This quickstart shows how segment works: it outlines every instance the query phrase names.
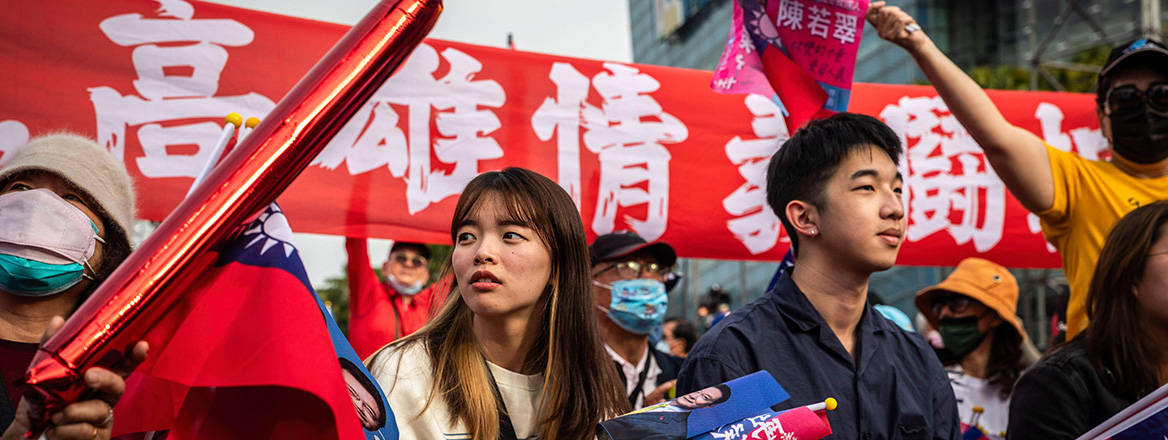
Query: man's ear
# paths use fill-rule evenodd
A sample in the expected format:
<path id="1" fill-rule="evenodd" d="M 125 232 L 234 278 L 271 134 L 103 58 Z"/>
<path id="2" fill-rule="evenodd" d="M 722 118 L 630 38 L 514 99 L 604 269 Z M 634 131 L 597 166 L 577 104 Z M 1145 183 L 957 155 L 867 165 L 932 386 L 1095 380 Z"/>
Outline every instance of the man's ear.
<path id="1" fill-rule="evenodd" d="M 800 235 L 810 237 L 815 237 L 821 232 L 818 226 L 818 216 L 817 209 L 812 205 L 806 202 L 798 200 L 792 200 L 786 205 L 785 210 L 787 218 L 791 225 Z"/>
<path id="2" fill-rule="evenodd" d="M 391 259 L 387 257 L 387 260 L 382 264 L 381 269 L 381 274 L 384 279 L 388 279 L 390 273 Z"/>

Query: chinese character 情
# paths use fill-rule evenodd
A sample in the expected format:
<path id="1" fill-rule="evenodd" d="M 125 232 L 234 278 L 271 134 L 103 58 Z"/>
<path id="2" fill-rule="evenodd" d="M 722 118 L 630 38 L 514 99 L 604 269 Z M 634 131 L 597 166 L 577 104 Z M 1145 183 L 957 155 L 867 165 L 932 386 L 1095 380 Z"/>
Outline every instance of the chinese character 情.
<path id="1" fill-rule="evenodd" d="M 556 100 L 547 99 L 532 116 L 532 128 L 543 141 L 556 134 L 560 171 L 559 183 L 575 197 L 580 193 L 578 140 L 564 139 L 582 137 L 584 146 L 599 157 L 600 171 L 596 209 L 591 225 L 595 234 L 605 234 L 615 230 L 617 212 L 624 210 L 623 223 L 647 240 L 655 240 L 664 234 L 668 217 L 670 152 L 663 145 L 681 142 L 688 138 L 688 129 L 679 119 L 664 111 L 651 95 L 660 85 L 654 78 L 633 67 L 616 63 L 604 63 L 605 71 L 592 77 L 591 85 L 604 102 L 598 106 L 587 102 L 587 83 L 582 81 L 583 76 L 568 63 L 556 63 L 550 76 L 558 89 Z"/>

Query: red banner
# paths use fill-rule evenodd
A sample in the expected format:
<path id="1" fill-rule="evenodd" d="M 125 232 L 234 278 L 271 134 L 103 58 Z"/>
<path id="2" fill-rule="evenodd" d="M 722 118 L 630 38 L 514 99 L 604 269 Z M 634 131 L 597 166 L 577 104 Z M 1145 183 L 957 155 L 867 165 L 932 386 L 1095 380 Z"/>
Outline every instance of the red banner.
<path id="1" fill-rule="evenodd" d="M 480 172 L 511 166 L 530 168 L 558 181 L 577 200 L 589 236 L 630 228 L 648 239 L 667 241 L 686 257 L 779 260 L 789 245 L 776 218 L 765 205 L 763 178 L 767 161 L 787 132 L 774 101 L 755 95 L 718 95 L 709 89 L 711 72 L 567 58 L 427 39 L 279 200 L 296 231 L 446 243 L 452 209 L 464 184 Z M 345 31 L 342 26 L 199 2 L 116 0 L 77 5 L 57 0 L 7 5 L 0 24 L 0 126 L 0 151 L 9 151 L 37 134 L 66 129 L 92 135 L 124 161 L 137 182 L 139 217 L 161 221 L 180 200 L 208 155 L 228 112 L 262 117 Z M 1060 267 L 1060 259 L 1041 237 L 1038 224 L 1004 188 L 972 140 L 929 87 L 857 83 L 852 90 L 850 111 L 878 116 L 900 134 L 907 148 L 902 164 L 907 186 L 908 240 L 900 254 L 901 265 L 950 265 L 977 254 L 1011 267 Z M 1040 135 L 1055 147 L 1096 158 L 1106 152 L 1090 95 L 1034 92 L 990 92 L 1009 120 Z"/>

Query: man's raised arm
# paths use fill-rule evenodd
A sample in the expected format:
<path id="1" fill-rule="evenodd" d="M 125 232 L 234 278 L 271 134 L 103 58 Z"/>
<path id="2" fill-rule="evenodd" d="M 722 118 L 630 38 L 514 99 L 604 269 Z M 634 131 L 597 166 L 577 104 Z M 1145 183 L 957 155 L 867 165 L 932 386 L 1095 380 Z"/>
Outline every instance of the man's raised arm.
<path id="1" fill-rule="evenodd" d="M 1032 133 L 1008 122 L 983 90 L 942 52 L 908 14 L 896 6 L 886 6 L 884 1 L 875 1 L 870 6 L 866 17 L 880 37 L 906 49 L 932 84 L 951 112 L 983 149 L 990 164 L 1014 196 L 1031 212 L 1041 212 L 1050 208 L 1054 201 L 1054 187 L 1051 167 L 1044 141 Z"/>

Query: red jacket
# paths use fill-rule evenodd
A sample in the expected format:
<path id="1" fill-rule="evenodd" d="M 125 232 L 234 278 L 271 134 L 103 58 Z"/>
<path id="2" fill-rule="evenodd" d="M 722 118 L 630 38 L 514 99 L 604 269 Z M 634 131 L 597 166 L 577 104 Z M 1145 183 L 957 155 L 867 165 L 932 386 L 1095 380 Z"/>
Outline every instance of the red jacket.
<path id="1" fill-rule="evenodd" d="M 441 306 L 441 301 L 433 301 L 446 295 L 441 290 L 447 283 L 435 282 L 415 295 L 408 306 L 403 303 L 403 296 L 378 278 L 371 266 L 365 238 L 346 238 L 346 248 L 348 255 L 347 271 L 350 295 L 349 340 L 359 357 L 364 359 L 383 346 L 422 327 L 426 322 Z"/>

